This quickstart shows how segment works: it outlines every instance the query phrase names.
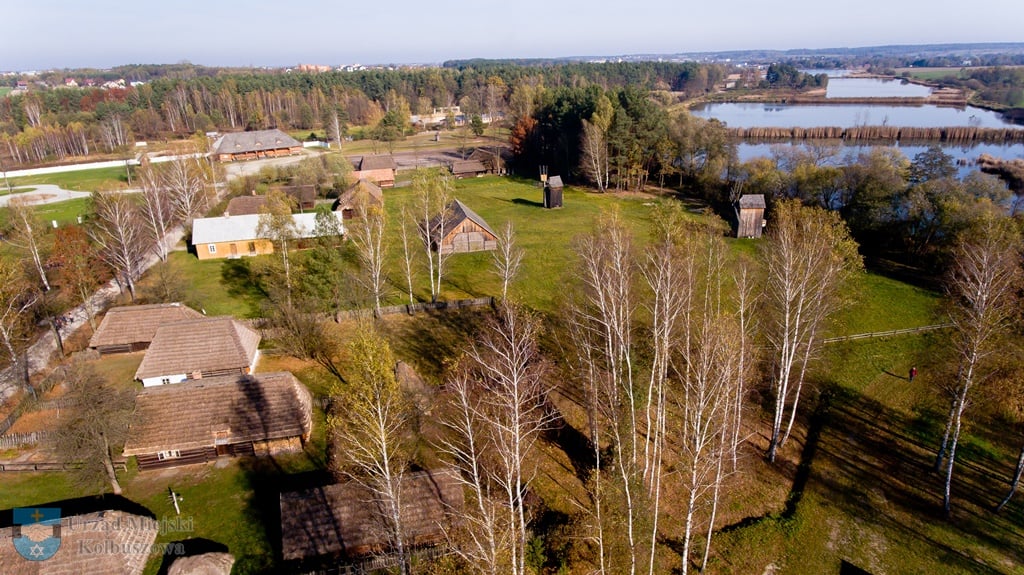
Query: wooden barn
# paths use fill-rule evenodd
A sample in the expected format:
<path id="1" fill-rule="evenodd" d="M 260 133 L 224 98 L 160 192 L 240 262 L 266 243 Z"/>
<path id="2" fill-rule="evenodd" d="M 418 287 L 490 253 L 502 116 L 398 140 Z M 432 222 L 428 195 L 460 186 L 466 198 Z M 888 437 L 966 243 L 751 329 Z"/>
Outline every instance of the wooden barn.
<path id="1" fill-rule="evenodd" d="M 4 575 L 50 575 L 63 574 L 86 575 L 141 575 L 150 556 L 149 551 L 160 531 L 160 522 L 151 516 L 109 509 L 85 513 L 70 514 L 67 508 L 54 510 L 54 504 L 32 508 L 14 509 L 9 516 L 18 524 L 0 528 L 0 572 Z M 32 554 L 34 546 L 45 556 L 29 561 L 23 553 Z M 35 536 L 40 528 L 46 531 L 46 538 L 41 541 Z M 56 549 L 46 539 L 58 538 Z M 145 552 L 119 552 L 131 549 Z M 45 517 L 51 513 L 55 514 L 53 518 Z"/>
<path id="2" fill-rule="evenodd" d="M 482 162 L 478 160 L 471 160 L 459 160 L 453 162 L 450 168 L 451 173 L 456 179 L 460 179 L 478 177 L 486 174 L 488 170 Z"/>
<path id="3" fill-rule="evenodd" d="M 382 537 L 382 524 L 375 505 L 366 505 L 375 497 L 364 487 L 353 481 L 294 492 L 282 492 L 280 496 L 283 559 L 290 561 L 327 557 L 334 559 L 354 559 L 388 551 L 386 537 Z M 446 541 L 444 529 L 464 506 L 463 489 L 457 471 L 450 467 L 437 470 L 408 473 L 401 480 L 402 503 L 400 511 L 409 547 L 414 549 L 435 546 Z"/>
<path id="4" fill-rule="evenodd" d="M 757 238 L 761 237 L 764 224 L 765 199 L 763 194 L 748 194 L 740 197 L 737 208 L 737 238 Z"/>
<path id="5" fill-rule="evenodd" d="M 456 199 L 449 204 L 443 213 L 436 216 L 430 222 L 431 243 L 434 250 L 446 254 L 493 250 L 497 248 L 497 238 L 495 233 L 483 219 L 460 201 Z"/>
<path id="6" fill-rule="evenodd" d="M 543 201 L 544 207 L 550 209 L 563 207 L 563 183 L 560 176 L 552 176 L 545 182 L 544 193 L 544 197 Z"/>
<path id="7" fill-rule="evenodd" d="M 303 147 L 302 143 L 281 131 L 276 129 L 259 131 L 226 133 L 213 143 L 214 157 L 223 162 L 285 156 L 302 153 Z"/>
<path id="8" fill-rule="evenodd" d="M 149 347 L 159 327 L 182 320 L 204 318 L 202 314 L 180 303 L 139 305 L 110 308 L 90 340 L 89 347 L 96 350 L 102 355 L 133 352 L 145 350 Z"/>
<path id="9" fill-rule="evenodd" d="M 230 199 L 222 215 L 229 216 L 254 215 L 259 214 L 261 209 L 266 203 L 266 196 L 253 194 L 249 195 L 238 196 Z"/>
<path id="10" fill-rule="evenodd" d="M 469 156 L 469 160 L 476 160 L 481 162 L 487 170 L 487 173 L 492 174 L 502 175 L 506 173 L 506 165 L 511 159 L 511 152 L 509 148 L 503 147 L 499 147 L 494 150 L 480 147 L 474 150 Z"/>
<path id="11" fill-rule="evenodd" d="M 136 456 L 140 470 L 205 462 L 225 456 L 263 456 L 300 451 L 312 430 L 312 399 L 309 391 L 289 371 L 245 376 L 227 376 L 197 380 L 182 384 L 143 389 L 136 397 L 136 406 L 124 450 L 124 456 Z"/>
<path id="12" fill-rule="evenodd" d="M 352 162 L 356 169 L 352 176 L 357 179 L 366 179 L 371 181 L 383 188 L 387 188 L 394 187 L 396 176 L 397 165 L 391 155 L 371 155 L 367 156 L 363 156 Z"/>
<path id="13" fill-rule="evenodd" d="M 135 379 L 141 381 L 144 387 L 176 384 L 189 380 L 228 375 L 239 376 L 251 373 L 257 363 L 259 355 L 258 347 L 261 337 L 258 331 L 231 317 L 204 317 L 165 324 L 159 327 L 135 375 Z"/>
<path id="14" fill-rule="evenodd" d="M 383 208 L 384 202 L 382 188 L 370 180 L 361 179 L 339 196 L 332 206 L 332 210 L 341 213 L 344 221 L 361 216 L 363 208 L 370 206 L 375 206 Z"/>

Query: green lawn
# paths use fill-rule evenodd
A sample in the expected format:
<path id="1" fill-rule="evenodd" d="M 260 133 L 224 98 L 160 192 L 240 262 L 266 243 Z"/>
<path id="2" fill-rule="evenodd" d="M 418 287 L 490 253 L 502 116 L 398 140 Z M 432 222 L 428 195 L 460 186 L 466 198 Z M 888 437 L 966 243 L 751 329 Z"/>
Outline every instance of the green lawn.
<path id="1" fill-rule="evenodd" d="M 48 222 L 57 221 L 59 226 L 75 224 L 79 216 L 83 217 L 87 215 L 89 210 L 88 206 L 89 202 L 89 198 L 79 198 L 51 204 L 42 204 L 37 207 L 36 211 L 44 221 Z"/>
<path id="2" fill-rule="evenodd" d="M 121 167 L 104 168 L 72 171 L 52 174 L 11 178 L 11 186 L 46 184 L 57 185 L 64 189 L 90 192 L 100 190 L 108 190 L 128 187 L 128 180 L 125 168 Z M 131 183 L 135 184 L 134 177 Z"/>
<path id="3" fill-rule="evenodd" d="M 9 93 L 13 91 L 13 88 L 9 87 L 0 87 L 0 97 L 4 97 L 8 95 Z"/>

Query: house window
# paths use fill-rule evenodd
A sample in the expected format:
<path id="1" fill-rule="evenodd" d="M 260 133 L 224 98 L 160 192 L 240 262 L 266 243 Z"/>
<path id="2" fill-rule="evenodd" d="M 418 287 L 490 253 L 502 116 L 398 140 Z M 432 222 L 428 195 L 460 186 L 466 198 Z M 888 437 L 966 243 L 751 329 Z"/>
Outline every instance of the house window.
<path id="1" fill-rule="evenodd" d="M 163 460 L 180 458 L 180 450 L 168 450 L 166 451 L 161 451 L 157 453 L 158 460 Z"/>
<path id="2" fill-rule="evenodd" d="M 167 385 L 171 383 L 170 378 L 161 378 L 161 382 L 160 380 L 161 385 Z"/>
<path id="3" fill-rule="evenodd" d="M 210 254 L 215 254 L 216 252 L 216 245 L 214 244 L 208 244 L 208 250 Z"/>

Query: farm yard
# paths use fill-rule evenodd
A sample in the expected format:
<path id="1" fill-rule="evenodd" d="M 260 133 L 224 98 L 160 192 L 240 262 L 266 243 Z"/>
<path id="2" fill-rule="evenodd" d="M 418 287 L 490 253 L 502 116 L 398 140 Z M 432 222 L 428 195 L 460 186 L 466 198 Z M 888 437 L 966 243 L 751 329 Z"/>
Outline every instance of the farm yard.
<path id="1" fill-rule="evenodd" d="M 946 336 L 941 330 L 830 343 L 809 372 L 805 411 L 798 417 L 793 441 L 782 450 L 775 465 L 762 460 L 768 439 L 761 415 L 766 400 L 760 385 L 750 397 L 737 471 L 727 477 L 708 568 L 713 573 L 748 573 L 774 569 L 812 573 L 837 572 L 852 566 L 872 572 L 1010 572 L 1024 557 L 1024 547 L 1016 528 L 1024 509 L 1016 500 L 997 516 L 985 510 L 1001 498 L 1013 469 L 1016 445 L 996 432 L 998 420 L 979 422 L 964 440 L 963 472 L 954 484 L 957 506 L 954 522 L 941 517 L 941 480 L 930 469 L 942 423 L 941 379 L 950 369 L 938 361 Z M 316 406 L 312 436 L 301 453 L 262 458 L 223 459 L 209 464 L 140 472 L 130 463 L 121 478 L 124 500 L 143 505 L 159 518 L 175 515 L 167 490 L 181 494 L 182 516 L 190 518 L 190 531 L 159 533 L 157 544 L 183 540 L 197 549 L 227 550 L 236 557 L 235 573 L 270 573 L 281 569 L 279 493 L 329 482 L 325 410 Z M 511 221 L 525 257 L 508 296 L 540 314 L 544 330 L 540 348 L 557 361 L 567 337 L 564 321 L 577 264 L 576 239 L 599 228 L 607 214 L 615 213 L 642 247 L 650 242 L 654 212 L 677 199 L 657 194 L 599 194 L 567 187 L 564 208 L 548 211 L 541 206 L 541 189 L 531 181 L 489 177 L 457 181 L 454 195 L 496 229 Z M 531 538 L 529 563 L 537 572 L 576 571 L 567 559 L 580 509 L 572 502 L 586 500 L 588 488 L 577 471 L 586 464 L 572 438 L 587 433 L 581 395 L 559 368 L 548 373 L 551 400 L 561 415 L 560 427 L 544 433 L 533 459 L 538 474 L 532 488 L 539 503 Z M 416 367 L 436 399 L 448 369 L 480 331 L 489 310 L 386 316 L 375 322 L 401 361 Z M 938 294 L 870 272 L 860 272 L 850 285 L 850 305 L 839 314 L 826 337 L 930 326 L 944 322 Z M 268 294 L 253 280 L 263 262 L 275 256 L 203 262 L 182 250 L 172 252 L 171 262 L 189 289 L 187 304 L 211 314 L 255 319 L 263 313 Z M 83 495 L 59 472 L 1 474 L 0 507 L 30 506 L 56 502 L 79 506 Z M 452 255 L 440 293 L 442 301 L 500 295 L 501 280 L 492 270 L 492 252 Z M 277 352 L 271 337 L 256 372 L 292 371 L 317 397 L 326 397 L 336 384 L 319 364 Z M 658 555 L 665 565 L 679 564 L 680 517 L 669 507 L 662 518 L 664 541 Z M 407 303 L 396 234 L 391 228 L 387 305 Z M 423 421 L 415 460 L 436 463 L 438 424 Z M 142 355 L 96 359 L 94 363 L 117 379 L 127 380 Z M 411 206 L 415 195 L 409 187 L 385 191 L 389 222 L 397 222 L 402 205 Z M 756 240 L 728 240 L 730 258 L 754 256 L 760 248 Z M 333 327 L 343 342 L 357 331 L 357 321 L 345 321 Z M 418 274 L 414 295 L 419 302 L 431 299 L 423 277 Z M 166 558 L 153 555 L 145 573 L 163 573 Z M 905 373 L 916 364 L 922 375 L 908 383 Z M 692 222 L 707 217 L 695 210 L 686 216 Z M 158 278 L 144 277 L 140 290 Z M 113 507 L 123 500 L 106 495 Z M 57 205 L 47 209 L 76 211 Z"/>

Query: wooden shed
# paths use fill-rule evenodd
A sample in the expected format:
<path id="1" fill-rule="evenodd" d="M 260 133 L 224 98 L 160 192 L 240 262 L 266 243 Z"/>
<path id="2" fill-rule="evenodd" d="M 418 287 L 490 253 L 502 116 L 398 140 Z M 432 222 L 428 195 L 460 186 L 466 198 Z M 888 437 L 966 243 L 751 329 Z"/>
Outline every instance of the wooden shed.
<path id="1" fill-rule="evenodd" d="M 460 201 L 456 199 L 449 204 L 443 213 L 436 216 L 430 221 L 430 232 L 432 248 L 440 253 L 459 253 L 492 250 L 497 249 L 497 235 L 483 219 Z"/>
<path id="2" fill-rule="evenodd" d="M 142 351 L 149 347 L 159 327 L 182 320 L 204 318 L 202 314 L 180 303 L 140 305 L 115 307 L 108 310 L 103 320 L 90 340 L 89 347 L 96 350 L 102 355 Z"/>
<path id="3" fill-rule="evenodd" d="M 357 158 L 359 159 L 353 162 L 355 169 L 353 177 L 357 179 L 368 179 L 383 188 L 394 187 L 396 175 L 397 165 L 394 159 L 391 155 L 370 155 Z"/>
<path id="4" fill-rule="evenodd" d="M 487 168 L 480 160 L 459 160 L 453 162 L 450 169 L 453 176 L 457 179 L 461 179 L 481 176 L 487 173 Z"/>
<path id="5" fill-rule="evenodd" d="M 387 552 L 386 538 L 381 536 L 383 525 L 376 506 L 366 504 L 376 498 L 365 488 L 354 481 L 280 494 L 282 544 L 283 558 L 287 561 L 325 557 L 355 559 L 374 553 Z M 431 471 L 422 471 L 405 474 L 401 483 L 402 503 L 400 511 L 408 546 L 413 549 L 438 545 L 445 542 L 445 528 L 464 506 L 463 488 L 456 470 L 447 467 Z"/>
<path id="6" fill-rule="evenodd" d="M 764 224 L 765 199 L 763 194 L 748 194 L 740 197 L 736 210 L 738 223 L 737 228 L 737 238 L 757 238 L 761 237 Z"/>
<path id="7" fill-rule="evenodd" d="M 204 317 L 168 323 L 159 327 L 135 375 L 135 379 L 141 381 L 145 387 L 182 383 L 187 380 L 226 375 L 246 375 L 254 369 L 259 356 L 258 346 L 261 339 L 259 332 L 237 320 L 228 316 Z"/>
<path id="8" fill-rule="evenodd" d="M 289 371 L 253 375 L 209 378 L 181 384 L 143 389 L 137 396 L 135 410 L 124 449 L 124 456 L 136 456 L 140 470 L 205 462 L 222 456 L 271 455 L 301 450 L 312 429 L 312 399 L 309 391 Z"/>
<path id="9" fill-rule="evenodd" d="M 544 207 L 550 209 L 563 207 L 563 183 L 560 176 L 552 176 L 545 181 L 544 196 Z"/>

